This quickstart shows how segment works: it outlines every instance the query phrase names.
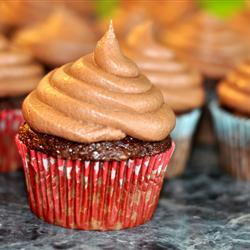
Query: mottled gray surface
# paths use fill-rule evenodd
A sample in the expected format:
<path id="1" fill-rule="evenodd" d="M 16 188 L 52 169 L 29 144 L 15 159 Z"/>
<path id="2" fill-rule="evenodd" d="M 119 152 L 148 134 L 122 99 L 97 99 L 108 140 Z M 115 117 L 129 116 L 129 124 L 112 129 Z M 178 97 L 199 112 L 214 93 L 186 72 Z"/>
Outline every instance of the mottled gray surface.
<path id="1" fill-rule="evenodd" d="M 19 173 L 10 175 L 0 175 L 0 249 L 98 249 L 203 249 L 250 249 L 250 184 L 234 181 L 229 176 L 223 175 L 217 167 L 216 153 L 211 148 L 202 146 L 195 150 L 190 161 L 188 170 L 182 178 L 165 183 L 158 209 L 152 221 L 138 228 L 114 232 L 89 232 L 68 230 L 47 224 L 38 219 L 31 213 L 27 204 L 23 181 L 23 174 Z"/>

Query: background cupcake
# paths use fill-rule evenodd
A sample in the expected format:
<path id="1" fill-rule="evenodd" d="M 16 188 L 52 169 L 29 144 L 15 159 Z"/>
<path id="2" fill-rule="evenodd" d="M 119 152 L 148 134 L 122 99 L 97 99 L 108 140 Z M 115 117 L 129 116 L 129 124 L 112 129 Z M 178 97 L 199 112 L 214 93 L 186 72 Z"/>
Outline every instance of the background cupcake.
<path id="1" fill-rule="evenodd" d="M 242 37 L 225 22 L 223 20 L 205 12 L 199 12 L 188 20 L 167 31 L 163 39 L 165 43 L 169 45 L 175 49 L 179 55 L 183 57 L 200 71 L 205 77 L 208 84 L 213 84 L 215 83 L 224 76 L 236 65 L 249 54 L 249 47 Z"/>
<path id="2" fill-rule="evenodd" d="M 170 107 L 164 103 L 162 95 L 150 82 L 145 76 L 141 75 L 136 65 L 122 54 L 111 25 L 109 30 L 98 43 L 93 53 L 83 57 L 75 62 L 65 65 L 51 72 L 41 81 L 36 90 L 31 93 L 25 100 L 23 106 L 23 113 L 27 124 L 20 128 L 17 143 L 23 162 L 31 209 L 39 217 L 50 223 L 65 227 L 92 230 L 112 230 L 136 226 L 144 223 L 151 218 L 156 207 L 168 162 L 173 151 L 173 144 L 169 135 L 175 124 L 175 116 Z"/>
<path id="3" fill-rule="evenodd" d="M 200 116 L 200 107 L 204 104 L 205 95 L 202 83 L 201 75 L 195 70 L 190 67 L 177 57 L 174 51 L 161 45 L 155 38 L 152 27 L 152 22 L 148 21 L 141 24 L 133 28 L 128 35 L 124 45 L 126 55 L 137 63 L 140 68 L 151 81 L 154 84 L 162 91 L 165 100 L 173 109 L 177 116 L 176 127 L 172 134 L 173 137 L 176 143 L 176 149 L 169 168 L 167 172 L 167 177 L 173 177 L 181 174 L 183 171 L 190 153 L 192 137 Z"/>
<path id="4" fill-rule="evenodd" d="M 135 7 L 130 9 L 120 8 L 116 9 L 112 15 L 112 19 L 114 27 L 116 31 L 118 39 L 123 39 L 133 27 L 145 21 L 149 18 L 149 16 L 146 10 L 141 8 Z M 107 17 L 100 20 L 99 24 L 99 28 L 100 30 L 105 31 L 111 18 Z"/>
<path id="5" fill-rule="evenodd" d="M 242 63 L 228 75 L 225 79 L 221 81 L 217 88 L 218 96 L 218 102 L 212 102 L 210 106 L 212 113 L 219 143 L 220 151 L 221 164 L 230 174 L 238 179 L 246 180 L 250 181 L 250 60 L 248 59 Z"/>
<path id="6" fill-rule="evenodd" d="M 247 39 L 248 43 L 250 43 L 250 31 L 249 27 L 250 19 L 250 8 L 248 8 L 235 15 L 232 19 L 230 23 L 234 29 L 238 31 L 243 37 Z"/>
<path id="7" fill-rule="evenodd" d="M 159 24 L 160 27 L 169 27 L 179 22 L 184 19 L 191 14 L 197 9 L 197 5 L 196 1 L 190 0 L 175 1 L 157 0 L 152 1 L 144 0 L 135 0 L 131 1 L 123 0 L 121 3 L 122 8 L 128 12 L 132 11 L 130 10 L 135 8 L 139 9 L 142 9 L 148 13 L 151 18 L 155 21 L 157 28 Z"/>
<path id="8" fill-rule="evenodd" d="M 28 27 L 16 33 L 13 39 L 14 43 L 19 46 L 30 51 L 37 59 L 46 65 L 51 68 L 58 66 L 76 59 L 82 55 L 89 53 L 93 49 L 95 41 L 95 35 L 87 23 L 73 12 L 65 9 L 66 8 L 59 8 L 54 12 L 44 21 L 31 27 Z"/>
<path id="9" fill-rule="evenodd" d="M 7 0 L 2 0 L 0 3 L 0 12 L 1 18 L 4 22 L 7 25 L 12 28 L 17 28 L 21 27 L 44 20 L 57 5 L 55 0 L 45 1 L 22 0 L 9 1 Z"/>
<path id="10" fill-rule="evenodd" d="M 32 90 L 36 86 L 43 74 L 43 70 L 41 66 L 34 62 L 31 55 L 10 46 L 8 42 L 4 37 L 0 36 L 0 139 L 0 172 L 15 171 L 21 164 L 15 147 L 14 138 L 19 126 L 23 120 L 20 109 L 23 96 Z"/>

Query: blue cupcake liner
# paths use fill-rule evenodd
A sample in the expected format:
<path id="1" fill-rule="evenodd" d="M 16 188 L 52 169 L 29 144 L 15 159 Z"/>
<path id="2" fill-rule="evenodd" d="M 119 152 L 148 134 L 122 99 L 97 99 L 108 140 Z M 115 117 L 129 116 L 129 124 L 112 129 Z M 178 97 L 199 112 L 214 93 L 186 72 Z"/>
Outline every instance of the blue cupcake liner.
<path id="1" fill-rule="evenodd" d="M 201 115 L 201 110 L 197 109 L 195 110 L 194 110 L 189 113 L 178 116 L 177 115 L 176 126 L 172 134 L 171 135 L 176 144 L 176 148 L 172 158 L 170 162 L 168 170 L 166 174 L 167 179 L 168 178 L 172 178 L 181 175 L 185 169 L 186 163 L 190 155 L 192 138 L 197 124 Z"/>
<path id="2" fill-rule="evenodd" d="M 209 107 L 212 114 L 213 121 L 219 144 L 220 154 L 220 158 L 222 166 L 232 175 L 238 179 L 250 181 L 250 119 L 239 117 L 228 112 L 221 108 L 216 100 L 215 100 L 210 103 Z"/>
<path id="3" fill-rule="evenodd" d="M 199 119 L 201 115 L 201 111 L 200 109 L 196 109 L 186 114 L 181 115 L 177 116 L 176 122 L 176 126 L 171 135 L 172 135 L 172 138 L 177 140 L 180 139 L 191 138 L 193 135 L 195 131 L 195 129 L 198 123 Z"/>
<path id="4" fill-rule="evenodd" d="M 250 119 L 239 117 L 228 112 L 223 109 L 219 106 L 217 100 L 216 102 L 215 100 L 210 103 L 209 107 L 212 114 L 218 139 L 226 143 L 235 148 L 240 147 L 250 146 Z"/>

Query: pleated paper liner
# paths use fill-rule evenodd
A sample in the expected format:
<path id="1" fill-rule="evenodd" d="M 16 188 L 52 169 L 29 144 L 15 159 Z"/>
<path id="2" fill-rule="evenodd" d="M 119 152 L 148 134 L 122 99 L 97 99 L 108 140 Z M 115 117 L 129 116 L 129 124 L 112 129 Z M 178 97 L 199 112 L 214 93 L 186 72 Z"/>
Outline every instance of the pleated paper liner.
<path id="1" fill-rule="evenodd" d="M 214 123 L 219 145 L 220 153 L 220 161 L 223 168 L 230 174 L 237 179 L 248 181 L 250 181 L 250 119 L 239 117 L 224 110 L 218 105 L 217 101 L 212 101 L 210 105 L 210 109 L 213 117 Z"/>
<path id="2" fill-rule="evenodd" d="M 185 171 L 187 162 L 189 158 L 192 147 L 192 139 L 201 115 L 201 111 L 200 109 L 196 109 L 188 113 L 180 115 L 177 116 L 176 122 L 176 126 L 174 130 L 171 135 L 176 144 L 175 152 L 174 153 L 169 164 L 169 169 L 166 173 L 166 178 L 172 178 L 176 177 L 180 175 Z"/>
<path id="3" fill-rule="evenodd" d="M 74 161 L 51 157 L 48 155 L 28 149 L 17 137 L 16 142 L 23 161 L 30 206 L 34 214 L 49 223 L 68 228 L 87 230 L 116 230 L 138 226 L 150 220 L 157 206 L 158 201 L 168 163 L 174 150 L 174 142 L 168 151 L 151 157 L 146 157 L 134 160 L 102 162 L 96 161 Z"/>
<path id="4" fill-rule="evenodd" d="M 23 117 L 21 113 L 21 110 L 15 109 L 17 110 L 4 110 L 0 111 L 0 172 L 11 172 L 16 170 L 21 167 L 21 159 L 18 153 L 15 143 L 15 137 L 19 127 L 23 121 Z"/>

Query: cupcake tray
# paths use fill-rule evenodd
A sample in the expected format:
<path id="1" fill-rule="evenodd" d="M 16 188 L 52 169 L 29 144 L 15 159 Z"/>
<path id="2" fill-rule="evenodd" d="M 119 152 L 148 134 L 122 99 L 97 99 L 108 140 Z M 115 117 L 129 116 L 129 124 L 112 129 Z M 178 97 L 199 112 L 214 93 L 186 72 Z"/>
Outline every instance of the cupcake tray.
<path id="1" fill-rule="evenodd" d="M 21 171 L 14 173 L 0 175 L 0 249 L 151 249 L 250 249 L 250 184 L 242 182 L 237 182 L 222 172 L 218 166 L 217 150 L 214 146 L 202 144 L 196 144 L 185 173 L 181 178 L 165 182 L 160 198 L 158 208 L 152 220 L 144 225 L 131 229 L 112 232 L 97 232 L 70 230 L 47 224 L 31 213 L 27 201 L 24 183 L 24 177 Z"/>

